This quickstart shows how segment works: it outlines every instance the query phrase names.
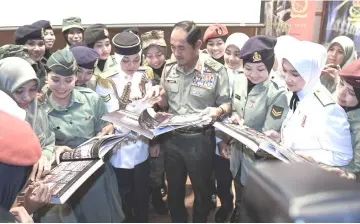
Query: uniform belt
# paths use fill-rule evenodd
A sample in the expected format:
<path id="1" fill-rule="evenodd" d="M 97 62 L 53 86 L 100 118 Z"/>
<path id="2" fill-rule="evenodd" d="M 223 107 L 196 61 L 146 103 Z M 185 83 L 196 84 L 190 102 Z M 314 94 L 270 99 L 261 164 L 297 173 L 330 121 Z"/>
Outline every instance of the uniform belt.
<path id="1" fill-rule="evenodd" d="M 203 132 L 208 130 L 213 126 L 209 125 L 205 125 L 207 126 L 200 127 L 196 127 L 192 126 L 193 127 L 187 127 L 181 128 L 174 130 L 175 133 L 184 134 L 196 134 L 203 133 Z"/>

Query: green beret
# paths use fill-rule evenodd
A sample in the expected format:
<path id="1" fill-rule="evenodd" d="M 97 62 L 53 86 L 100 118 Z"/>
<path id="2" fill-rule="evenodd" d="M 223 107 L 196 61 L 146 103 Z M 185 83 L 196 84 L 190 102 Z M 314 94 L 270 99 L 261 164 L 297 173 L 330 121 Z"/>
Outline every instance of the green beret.
<path id="1" fill-rule="evenodd" d="M 62 26 L 62 32 L 69 30 L 73 28 L 78 28 L 82 30 L 84 30 L 84 29 L 81 24 L 81 18 L 77 17 L 71 17 L 63 19 Z"/>
<path id="2" fill-rule="evenodd" d="M 50 56 L 50 57 L 47 61 L 47 67 L 53 72 L 59 75 L 64 76 L 70 76 L 75 74 L 77 70 L 77 64 L 72 52 L 68 50 L 64 49 L 60 50 L 58 50 Z"/>

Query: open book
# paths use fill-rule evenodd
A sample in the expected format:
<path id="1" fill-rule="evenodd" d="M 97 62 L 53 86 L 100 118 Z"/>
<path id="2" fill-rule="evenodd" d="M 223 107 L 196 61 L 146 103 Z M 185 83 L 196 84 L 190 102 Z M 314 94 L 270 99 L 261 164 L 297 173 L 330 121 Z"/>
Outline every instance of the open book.
<path id="1" fill-rule="evenodd" d="M 113 123 L 115 126 L 119 126 L 133 131 L 146 137 L 152 139 L 157 136 L 171 131 L 177 129 L 190 126 L 198 125 L 200 126 L 209 124 L 211 122 L 211 118 L 204 116 L 199 113 L 186 115 L 174 115 L 162 112 L 155 112 L 153 108 L 147 108 L 139 114 L 125 110 L 120 110 L 109 113 L 103 116 L 102 119 L 109 122 Z"/>
<path id="2" fill-rule="evenodd" d="M 68 199 L 90 176 L 104 164 L 103 157 L 120 142 L 125 139 L 126 134 L 121 135 L 109 135 L 102 137 L 95 137 L 85 142 L 70 152 L 65 152 L 60 155 L 60 164 L 52 168 L 50 174 L 44 177 L 42 181 L 49 186 L 52 195 L 50 203 L 53 204 L 64 204 Z M 29 181 L 25 186 L 17 198 L 18 202 L 22 203 L 24 200 L 24 196 L 31 182 Z"/>
<path id="3" fill-rule="evenodd" d="M 262 150 L 270 154 L 280 160 L 286 163 L 295 162 L 309 162 L 298 155 L 292 150 L 285 147 L 268 137 L 264 134 L 248 127 L 244 125 L 231 124 L 224 121 L 225 122 L 216 122 L 212 125 L 225 133 L 241 142 L 256 153 L 257 151 Z"/>

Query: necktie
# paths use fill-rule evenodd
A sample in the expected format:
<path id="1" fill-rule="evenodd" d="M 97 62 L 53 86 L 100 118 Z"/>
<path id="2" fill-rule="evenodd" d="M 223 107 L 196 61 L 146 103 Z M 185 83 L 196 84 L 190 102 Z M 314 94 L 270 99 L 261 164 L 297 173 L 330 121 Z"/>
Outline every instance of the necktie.
<path id="1" fill-rule="evenodd" d="M 290 101 L 290 110 L 291 108 L 294 112 L 296 109 L 297 104 L 299 101 L 299 99 L 296 92 L 293 92 L 293 94 Z"/>

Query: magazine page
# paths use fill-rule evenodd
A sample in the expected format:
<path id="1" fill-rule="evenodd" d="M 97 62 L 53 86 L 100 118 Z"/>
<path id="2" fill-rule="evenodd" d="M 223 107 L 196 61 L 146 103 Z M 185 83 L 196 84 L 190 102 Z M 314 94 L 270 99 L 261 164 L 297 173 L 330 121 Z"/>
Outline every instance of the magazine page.
<path id="1" fill-rule="evenodd" d="M 96 170 L 104 164 L 103 160 L 85 160 L 83 161 L 66 161 L 62 162 L 57 166 L 52 169 L 50 173 L 42 179 L 42 182 L 49 186 L 52 195 L 50 203 L 53 204 L 61 204 L 65 203 L 70 196 L 80 187 L 82 183 L 86 181 Z M 31 183 L 29 181 L 21 192 L 18 197 L 18 201 L 23 204 L 25 193 Z"/>
<path id="2" fill-rule="evenodd" d="M 215 122 L 213 126 L 236 139 L 246 145 L 256 153 L 257 151 L 261 149 L 282 161 L 287 163 L 292 162 L 304 162 L 307 161 L 300 156 L 296 154 L 293 150 L 287 148 L 281 145 L 261 132 L 259 132 L 244 125 L 240 125 L 232 124 L 225 122 Z"/>

